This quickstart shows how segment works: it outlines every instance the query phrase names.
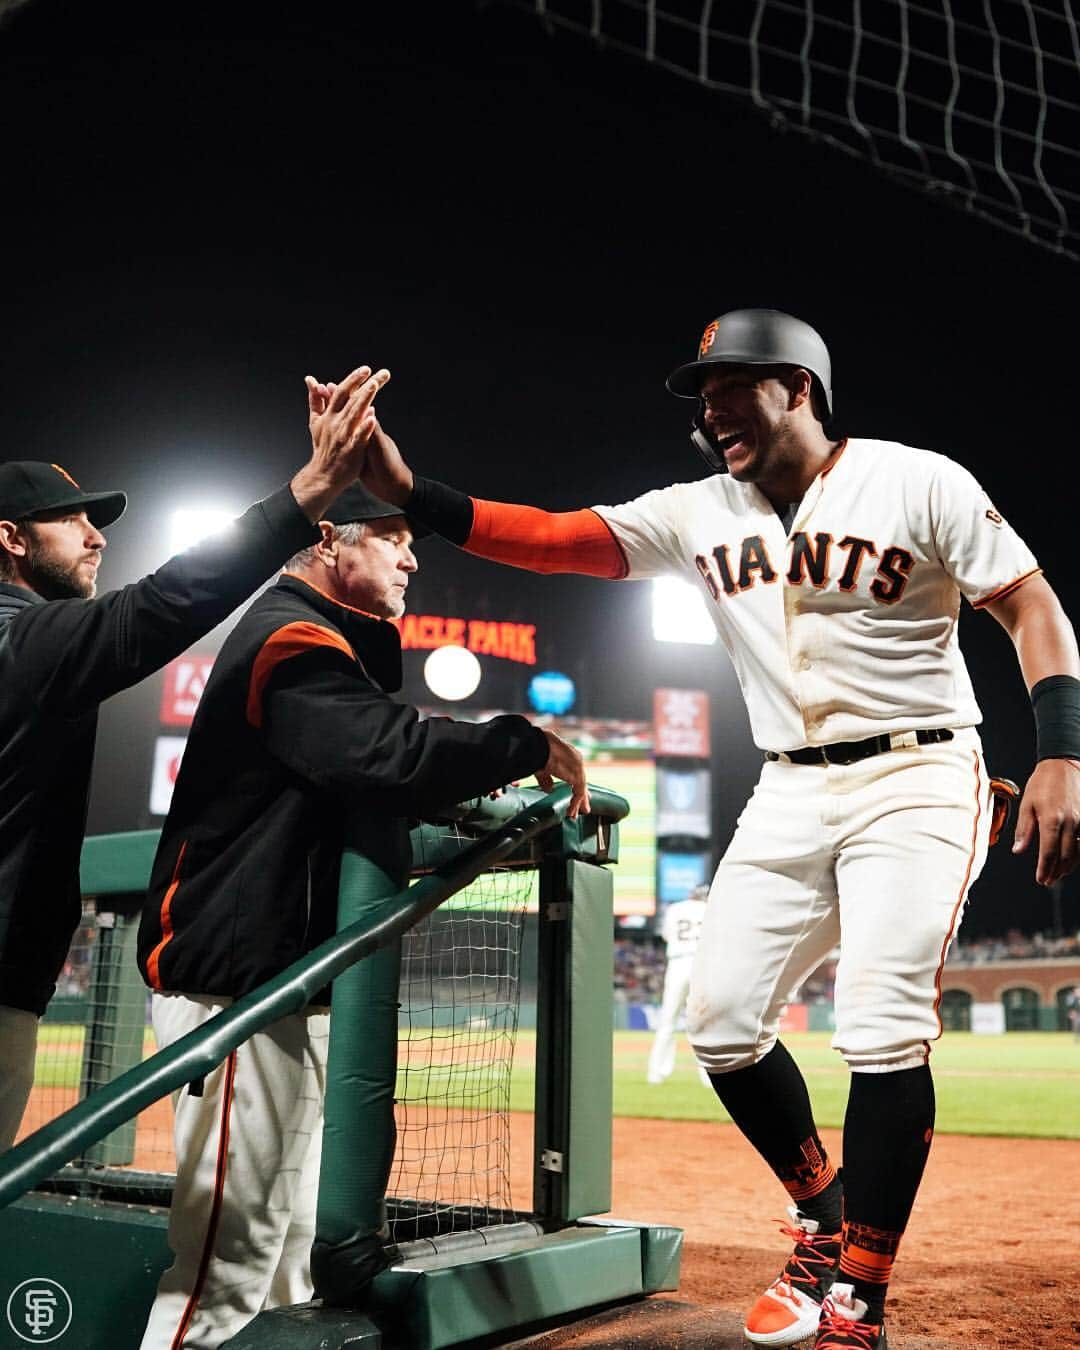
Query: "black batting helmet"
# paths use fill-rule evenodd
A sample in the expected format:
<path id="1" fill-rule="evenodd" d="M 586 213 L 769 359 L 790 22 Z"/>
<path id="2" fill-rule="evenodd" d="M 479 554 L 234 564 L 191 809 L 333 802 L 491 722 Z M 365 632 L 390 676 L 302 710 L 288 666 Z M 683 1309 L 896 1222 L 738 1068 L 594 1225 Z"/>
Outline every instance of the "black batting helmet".
<path id="1" fill-rule="evenodd" d="M 832 417 L 831 361 L 824 341 L 810 325 L 791 315 L 772 309 L 753 308 L 732 311 L 715 319 L 707 325 L 701 338 L 696 359 L 675 369 L 667 378 L 666 386 L 674 395 L 698 400 L 699 408 L 692 424 L 692 442 L 714 471 L 726 472 L 726 464 L 705 428 L 700 391 L 701 378 L 713 365 L 788 365 L 808 370 L 827 417 Z"/>

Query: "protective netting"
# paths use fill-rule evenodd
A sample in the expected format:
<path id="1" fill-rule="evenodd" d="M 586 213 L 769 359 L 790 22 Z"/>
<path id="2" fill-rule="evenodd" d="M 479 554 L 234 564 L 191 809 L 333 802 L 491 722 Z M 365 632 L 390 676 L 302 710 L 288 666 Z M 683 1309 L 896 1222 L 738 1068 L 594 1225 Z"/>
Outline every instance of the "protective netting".
<path id="1" fill-rule="evenodd" d="M 396 1092 L 397 1145 L 389 1205 L 393 1235 L 398 1242 L 500 1224 L 513 1220 L 510 1178 L 510 1088 L 519 1018 L 522 950 L 526 910 L 536 891 L 536 870 L 502 870 L 486 873 L 405 934 L 402 945 L 399 1033 L 399 1068 Z M 88 902 L 40 1035 L 33 1092 L 19 1137 L 24 1137 L 155 1050 L 147 993 L 133 962 L 137 915 L 98 914 Z M 144 1198 L 148 1190 L 167 1194 L 174 1168 L 171 1103 L 166 1099 L 151 1106 L 76 1161 L 76 1170 L 111 1193 Z"/>
<path id="2" fill-rule="evenodd" d="M 154 1052 L 156 1046 L 150 1022 L 149 995 L 135 964 L 136 914 L 98 913 L 94 904 L 88 901 L 39 1033 L 34 1085 L 18 1138 L 26 1136 Z M 109 1168 L 111 1185 L 126 1186 L 125 1175 L 130 1173 L 132 1188 L 140 1188 L 144 1174 L 174 1174 L 171 1102 L 167 1099 L 157 1102 L 90 1149 L 85 1157 L 75 1160 L 76 1167 Z"/>
<path id="3" fill-rule="evenodd" d="M 397 1144 L 390 1186 L 390 1221 L 394 1239 L 401 1242 L 506 1222 L 514 1218 L 510 1178 L 510 1091 L 519 1020 L 522 945 L 526 910 L 536 873 L 517 871 L 488 872 L 404 936 L 401 965 L 399 1063 L 396 1097 Z"/>
<path id="4" fill-rule="evenodd" d="M 939 0 L 934 4 L 903 0 L 503 0 L 538 13 L 546 24 L 570 29 L 713 89 L 747 98 L 775 122 L 824 141 L 1047 248 L 1074 259 L 1080 254 L 1080 33 L 1073 0 Z"/>

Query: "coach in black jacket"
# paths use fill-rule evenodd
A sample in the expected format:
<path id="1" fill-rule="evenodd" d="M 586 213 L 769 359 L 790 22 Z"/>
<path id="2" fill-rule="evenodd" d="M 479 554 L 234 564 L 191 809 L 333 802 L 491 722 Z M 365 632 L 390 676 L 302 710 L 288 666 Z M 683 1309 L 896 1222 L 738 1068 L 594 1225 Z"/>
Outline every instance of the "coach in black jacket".
<path id="1" fill-rule="evenodd" d="M 420 716 L 390 696 L 401 683 L 400 639 L 393 623 L 405 610 L 405 591 L 416 564 L 409 521 L 358 485 L 345 491 L 321 525 L 321 541 L 291 561 L 276 585 L 255 600 L 226 641 L 215 663 L 190 732 L 160 843 L 139 935 L 139 964 L 154 991 L 153 1018 L 159 1044 L 171 1043 L 323 941 L 335 928 L 339 856 L 345 842 L 377 861 L 397 885 L 405 883 L 410 861 L 407 817 L 474 797 L 534 772 L 547 787 L 553 774 L 572 782 L 572 814 L 587 803 L 582 757 L 558 737 L 513 714 L 477 724 Z M 162 1278 L 142 1347 L 151 1350 L 182 1344 L 216 1347 L 236 1332 L 268 1301 L 298 1303 L 311 1298 L 310 1268 L 329 1016 L 317 1005 L 258 1032 L 206 1079 L 198 1096 L 183 1091 L 176 1102 L 177 1179 L 168 1233 L 176 1263 Z M 378 1269 L 382 1244 L 371 1234 L 368 1275 Z"/>
<path id="2" fill-rule="evenodd" d="M 60 466 L 32 460 L 0 463 L 0 1149 L 11 1145 L 32 1086 L 37 1023 L 54 989 L 81 912 L 79 870 L 99 703 L 158 669 L 221 621 L 295 551 L 319 536 L 314 525 L 355 474 L 373 423 L 372 398 L 390 375 L 361 367 L 341 383 L 332 406 L 308 404 L 313 456 L 287 487 L 251 507 L 228 531 L 176 557 L 141 581 L 95 600 L 97 568 L 106 540 L 100 531 L 118 518 L 127 505 L 124 493 L 86 493 Z"/>
<path id="3" fill-rule="evenodd" d="M 224 644 L 215 662 L 191 729 L 160 841 L 139 933 L 139 961 L 150 988 L 237 999 L 268 979 L 335 932 L 338 863 L 343 842 L 353 844 L 399 884 L 405 884 L 411 860 L 407 819 L 474 797 L 545 767 L 556 739 L 516 714 L 471 724 L 440 717 L 421 720 L 416 710 L 389 697 L 402 683 L 399 630 L 387 620 L 403 613 L 405 587 L 416 566 L 409 527 L 398 511 L 353 485 L 329 512 L 324 541 L 252 603 Z M 376 559 L 362 559 L 350 576 L 354 555 L 364 546 Z M 363 520 L 367 524 L 358 544 L 346 530 Z M 371 579 L 371 569 L 382 567 L 386 579 Z"/>

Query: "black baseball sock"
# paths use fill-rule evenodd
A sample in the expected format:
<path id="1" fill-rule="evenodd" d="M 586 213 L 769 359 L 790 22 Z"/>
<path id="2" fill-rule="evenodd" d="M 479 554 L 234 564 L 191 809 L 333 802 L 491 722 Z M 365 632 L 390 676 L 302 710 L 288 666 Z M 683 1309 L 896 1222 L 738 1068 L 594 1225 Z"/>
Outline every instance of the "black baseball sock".
<path id="1" fill-rule="evenodd" d="M 928 1065 L 891 1073 L 853 1073 L 843 1132 L 844 1174 L 843 1235 L 839 1280 L 853 1283 L 856 1296 L 868 1304 L 867 1320 L 881 1322 L 888 1284 L 899 1243 L 911 1212 L 930 1149 L 935 1115 L 934 1088 Z"/>
<path id="2" fill-rule="evenodd" d="M 818 1222 L 822 1233 L 836 1233 L 840 1231 L 842 1186 L 817 1134 L 808 1093 L 803 1076 L 786 1048 L 780 1042 L 757 1063 L 729 1073 L 709 1075 L 715 1092 L 737 1126 L 773 1170 L 802 1214 Z"/>

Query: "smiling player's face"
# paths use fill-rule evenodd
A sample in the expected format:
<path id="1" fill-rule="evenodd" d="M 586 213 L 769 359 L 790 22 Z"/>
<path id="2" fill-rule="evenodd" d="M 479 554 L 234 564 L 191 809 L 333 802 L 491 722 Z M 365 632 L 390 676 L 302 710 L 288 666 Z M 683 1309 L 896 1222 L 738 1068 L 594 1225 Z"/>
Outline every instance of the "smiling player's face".
<path id="1" fill-rule="evenodd" d="M 775 367 L 720 366 L 703 377 L 700 389 L 706 426 L 719 445 L 730 473 L 737 481 L 758 482 L 767 479 L 788 462 L 791 448 L 791 390 Z"/>

